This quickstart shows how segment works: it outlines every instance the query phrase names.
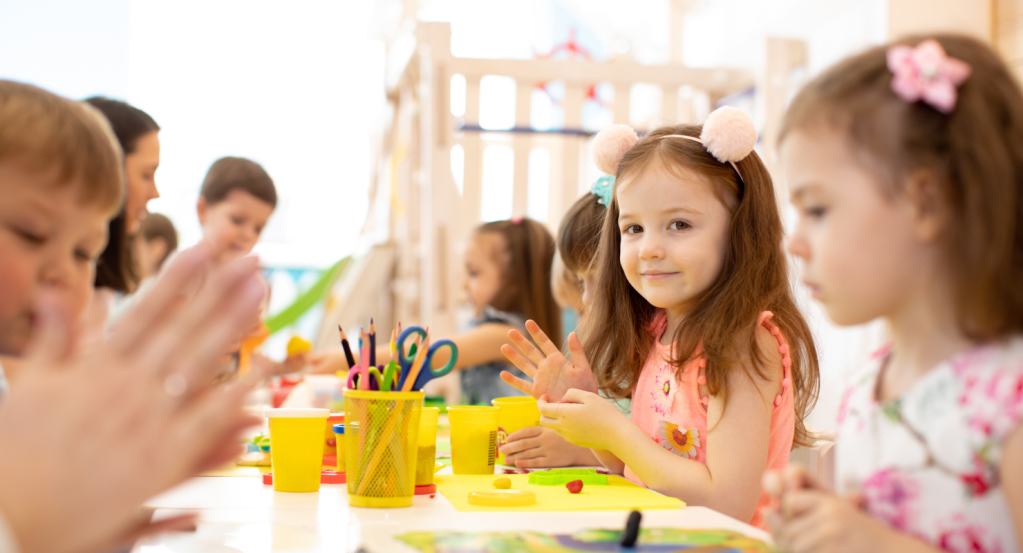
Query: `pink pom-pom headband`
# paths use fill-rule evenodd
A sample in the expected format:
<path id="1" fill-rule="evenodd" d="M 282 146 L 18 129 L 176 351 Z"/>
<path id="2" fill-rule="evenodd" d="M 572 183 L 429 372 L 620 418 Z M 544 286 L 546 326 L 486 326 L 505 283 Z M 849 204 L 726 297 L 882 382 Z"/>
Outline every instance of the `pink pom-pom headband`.
<path id="1" fill-rule="evenodd" d="M 665 135 L 658 138 L 681 138 L 700 143 L 717 160 L 731 165 L 742 180 L 742 176 L 736 163 L 749 155 L 754 149 L 757 139 L 757 133 L 752 121 L 745 112 L 730 106 L 724 106 L 712 112 L 704 124 L 699 138 L 686 135 Z M 613 125 L 598 133 L 593 142 L 594 161 L 599 169 L 608 175 L 616 175 L 621 161 L 639 139 L 635 131 L 626 125 Z"/>

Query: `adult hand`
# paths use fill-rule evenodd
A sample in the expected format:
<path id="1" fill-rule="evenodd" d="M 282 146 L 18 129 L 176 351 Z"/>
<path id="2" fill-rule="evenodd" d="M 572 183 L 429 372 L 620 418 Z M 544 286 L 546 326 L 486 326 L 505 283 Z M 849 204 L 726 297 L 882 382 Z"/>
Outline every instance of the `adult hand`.
<path id="1" fill-rule="evenodd" d="M 572 359 L 568 360 L 533 320 L 526 321 L 526 328 L 540 349 L 538 349 L 517 330 L 509 330 L 508 335 L 521 352 L 508 345 L 502 346 L 501 351 L 511 362 L 528 376 L 533 379 L 532 383 L 506 372 L 501 372 L 501 378 L 513 387 L 538 399 L 546 394 L 552 402 L 560 402 L 567 391 L 572 388 L 597 393 L 597 388 L 593 374 L 578 337 L 574 332 L 569 335 L 568 342 Z"/>
<path id="2" fill-rule="evenodd" d="M 616 431 L 624 425 L 632 425 L 631 421 L 610 402 L 595 393 L 571 388 L 565 394 L 560 403 L 550 403 L 545 396 L 538 399 L 538 406 L 542 416 L 540 422 L 543 427 L 554 430 L 563 438 L 576 445 L 583 447 L 611 451 L 618 442 Z"/>
<path id="3" fill-rule="evenodd" d="M 25 373 L 0 412 L 0 507 L 23 552 L 103 551 L 136 536 L 166 527 L 167 523 L 139 523 L 138 510 L 143 501 L 199 472 L 228 461 L 239 452 L 238 432 L 258 422 L 241 410 L 248 386 L 240 382 L 215 387 L 210 379 L 223 348 L 252 316 L 264 290 L 255 279 L 256 260 L 245 258 L 216 271 L 210 267 L 208 247 L 197 247 L 180 254 L 148 294 L 135 305 L 107 342 L 83 351 L 76 347 L 76 337 L 69 316 L 50 295 L 41 299 L 37 329 L 25 359 Z M 196 297 L 186 294 L 206 279 Z"/>
<path id="4" fill-rule="evenodd" d="M 578 465 L 600 465 L 599 461 L 593 455 L 590 450 L 571 443 L 562 438 L 553 430 L 539 426 L 530 426 L 508 435 L 508 443 L 500 448 L 506 456 L 506 462 L 520 468 L 535 468 L 562 467 Z"/>

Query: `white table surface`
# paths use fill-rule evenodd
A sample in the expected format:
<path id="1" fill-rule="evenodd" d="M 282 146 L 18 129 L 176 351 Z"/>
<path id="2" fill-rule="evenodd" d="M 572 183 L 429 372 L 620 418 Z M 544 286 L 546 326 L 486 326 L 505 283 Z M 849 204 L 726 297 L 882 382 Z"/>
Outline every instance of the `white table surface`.
<path id="1" fill-rule="evenodd" d="M 322 485 L 318 493 L 293 493 L 275 492 L 255 477 L 199 477 L 150 500 L 146 505 L 157 510 L 156 517 L 188 511 L 200 513 L 200 521 L 196 533 L 166 535 L 150 539 L 135 547 L 136 553 L 337 552 L 354 552 L 362 547 L 369 553 L 410 552 L 418 551 L 392 539 L 394 535 L 415 531 L 508 531 L 525 530 L 555 533 L 571 533 L 590 528 L 622 528 L 629 511 L 507 512 L 459 512 L 439 493 L 435 497 L 417 496 L 412 507 L 399 509 L 367 509 L 348 506 L 346 485 Z M 679 510 L 649 510 L 643 512 L 643 527 L 717 528 L 734 530 L 769 542 L 769 534 L 707 508 L 687 507 Z"/>

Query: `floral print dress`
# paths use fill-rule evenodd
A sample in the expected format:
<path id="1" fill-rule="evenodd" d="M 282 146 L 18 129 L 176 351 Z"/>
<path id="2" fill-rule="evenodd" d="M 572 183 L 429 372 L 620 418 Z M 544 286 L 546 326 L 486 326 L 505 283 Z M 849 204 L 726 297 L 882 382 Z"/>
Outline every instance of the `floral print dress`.
<path id="1" fill-rule="evenodd" d="M 1005 342 L 979 346 L 945 361 L 924 375 L 902 397 L 883 403 L 876 401 L 878 379 L 890 355 L 887 347 L 875 354 L 867 365 L 851 375 L 840 405 L 836 451 L 836 482 L 841 494 L 862 493 L 868 513 L 897 529 L 950 552 L 1019 553 L 1020 549 L 1011 515 L 1000 484 L 1000 457 L 1003 443 L 1023 418 L 1023 336 Z"/>
<path id="2" fill-rule="evenodd" d="M 642 370 L 638 383 L 633 391 L 631 419 L 655 441 L 673 454 L 706 464 L 708 397 L 701 395 L 700 386 L 706 383 L 704 375 L 706 360 L 702 358 L 686 363 L 677 379 L 677 370 L 667 362 L 671 353 L 671 346 L 661 345 L 660 339 L 667 326 L 666 315 L 660 310 L 652 324 L 653 334 L 656 338 Z M 779 328 L 770 321 L 773 313 L 765 311 L 760 315 L 758 323 L 766 328 L 779 341 L 779 351 L 782 355 L 783 391 L 776 398 L 772 413 L 767 470 L 781 470 L 787 467 L 795 429 L 794 401 L 789 371 L 790 364 L 789 347 Z M 770 502 L 770 497 L 762 492 L 755 514 L 749 524 L 764 529 L 762 511 Z M 626 465 L 625 476 L 637 484 L 644 485 L 639 477 Z"/>

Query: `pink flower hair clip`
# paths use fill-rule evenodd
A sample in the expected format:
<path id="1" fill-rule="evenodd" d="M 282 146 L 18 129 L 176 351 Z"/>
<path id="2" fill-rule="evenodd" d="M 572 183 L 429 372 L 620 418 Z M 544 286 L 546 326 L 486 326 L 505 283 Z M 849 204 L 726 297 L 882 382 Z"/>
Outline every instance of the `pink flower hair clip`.
<path id="1" fill-rule="evenodd" d="M 914 48 L 903 45 L 891 46 L 887 52 L 887 66 L 893 74 L 891 85 L 893 92 L 908 103 L 913 103 L 922 100 L 944 114 L 949 114 L 954 110 L 957 100 L 957 88 L 967 79 L 971 72 L 971 67 L 959 59 L 948 57 L 942 46 L 933 38 L 921 42 Z"/>

